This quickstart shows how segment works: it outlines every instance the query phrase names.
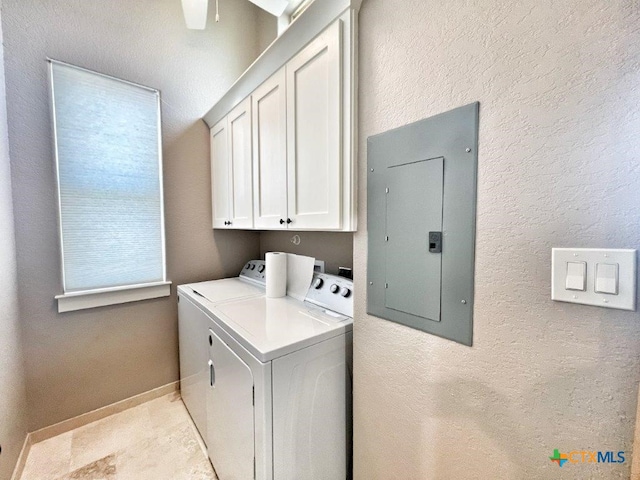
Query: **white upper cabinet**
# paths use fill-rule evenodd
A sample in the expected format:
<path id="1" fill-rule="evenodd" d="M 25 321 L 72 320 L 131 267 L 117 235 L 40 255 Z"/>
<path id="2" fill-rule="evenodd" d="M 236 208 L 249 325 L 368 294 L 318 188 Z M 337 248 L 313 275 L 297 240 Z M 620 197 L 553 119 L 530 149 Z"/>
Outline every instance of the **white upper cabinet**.
<path id="1" fill-rule="evenodd" d="M 286 140 L 286 113 L 285 72 L 284 67 L 258 88 L 252 95 L 253 123 L 253 161 L 254 209 L 255 229 L 275 229 L 286 228 L 287 210 L 287 163 Z"/>
<path id="2" fill-rule="evenodd" d="M 227 116 L 210 129 L 211 159 L 212 206 L 213 218 L 213 228 L 223 228 L 227 227 L 230 216 L 230 208 L 229 195 L 230 191 L 229 178 L 228 132 L 228 127 Z"/>
<path id="3" fill-rule="evenodd" d="M 293 230 L 356 231 L 356 160 L 357 65 L 356 36 L 358 2 L 347 0 L 333 0 L 326 2 L 314 2 L 255 62 L 204 118 L 212 128 L 211 134 L 214 216 L 214 228 L 235 228 L 265 230 L 288 229 Z M 238 105 L 235 98 L 248 98 Z"/>
<path id="4" fill-rule="evenodd" d="M 229 142 L 230 200 L 230 228 L 253 229 L 253 193 L 252 170 L 252 118 L 251 102 L 248 97 L 228 115 Z"/>
<path id="5" fill-rule="evenodd" d="M 342 208 L 341 95 L 342 74 L 341 69 L 341 32 L 342 22 L 338 20 L 326 30 L 286 65 L 287 103 L 287 133 L 288 219 L 291 223 L 289 228 L 301 229 L 336 230 L 342 228 L 341 219 Z"/>
<path id="6" fill-rule="evenodd" d="M 253 223 L 252 147 L 251 140 L 251 104 L 250 99 L 246 99 L 233 110 L 222 120 L 211 129 L 211 172 L 212 176 L 213 228 L 253 229 Z"/>

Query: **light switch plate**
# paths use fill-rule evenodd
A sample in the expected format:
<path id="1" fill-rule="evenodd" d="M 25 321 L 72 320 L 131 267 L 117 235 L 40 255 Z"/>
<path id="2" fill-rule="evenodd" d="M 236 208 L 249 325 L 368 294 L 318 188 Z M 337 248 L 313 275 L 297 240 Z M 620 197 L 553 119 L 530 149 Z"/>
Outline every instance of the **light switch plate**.
<path id="1" fill-rule="evenodd" d="M 637 283 L 636 249 L 589 249 L 553 248 L 552 253 L 552 300 L 609 308 L 636 311 Z M 596 266 L 598 264 L 618 264 L 618 294 L 596 293 L 595 286 Z M 567 265 L 572 262 L 585 262 L 587 266 L 586 271 L 586 291 L 568 290 L 566 286 Z"/>

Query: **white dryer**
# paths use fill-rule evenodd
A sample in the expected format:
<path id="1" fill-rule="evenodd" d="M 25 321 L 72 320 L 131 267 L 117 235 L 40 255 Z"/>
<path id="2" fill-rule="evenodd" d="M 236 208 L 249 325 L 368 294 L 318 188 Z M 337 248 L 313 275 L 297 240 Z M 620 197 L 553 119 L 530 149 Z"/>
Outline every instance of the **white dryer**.
<path id="1" fill-rule="evenodd" d="M 198 295 L 186 290 L 182 292 L 181 305 L 190 305 L 193 314 L 200 312 L 211 318 L 209 336 L 209 373 L 207 395 L 207 442 L 210 458 L 220 480 L 343 480 L 349 477 L 351 469 L 351 380 L 352 336 L 352 282 L 344 278 L 315 272 L 313 282 L 303 303 L 290 297 L 270 299 L 262 295 L 205 306 Z"/>
<path id="2" fill-rule="evenodd" d="M 207 340 L 211 321 L 205 313 L 194 311 L 191 305 L 186 305 L 179 300 L 186 293 L 196 295 L 204 307 L 210 308 L 223 301 L 257 296 L 264 293 L 265 277 L 265 262 L 261 260 L 252 260 L 245 265 L 238 277 L 230 278 L 178 286 L 180 381 L 182 398 L 193 420 L 201 435 L 206 443 L 207 431 L 206 395 L 209 382 L 208 369 L 209 354 Z"/>

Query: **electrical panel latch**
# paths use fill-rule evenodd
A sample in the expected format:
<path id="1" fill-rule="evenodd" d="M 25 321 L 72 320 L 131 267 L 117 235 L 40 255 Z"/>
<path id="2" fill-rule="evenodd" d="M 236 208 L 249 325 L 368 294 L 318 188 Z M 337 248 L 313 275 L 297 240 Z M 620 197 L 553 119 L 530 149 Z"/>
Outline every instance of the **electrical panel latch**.
<path id="1" fill-rule="evenodd" d="M 442 232 L 429 232 L 429 253 L 442 253 Z"/>

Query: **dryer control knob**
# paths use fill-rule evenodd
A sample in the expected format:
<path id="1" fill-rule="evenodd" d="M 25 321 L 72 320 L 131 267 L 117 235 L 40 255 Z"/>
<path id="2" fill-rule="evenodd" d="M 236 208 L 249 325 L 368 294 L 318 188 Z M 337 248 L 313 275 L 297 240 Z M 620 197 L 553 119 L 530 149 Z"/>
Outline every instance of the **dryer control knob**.
<path id="1" fill-rule="evenodd" d="M 255 264 L 251 264 L 251 270 L 255 270 Z"/>
<path id="2" fill-rule="evenodd" d="M 342 287 L 340 291 L 340 295 L 346 298 L 347 297 L 349 297 L 351 293 L 351 291 L 349 288 L 345 287 Z"/>
<path id="3" fill-rule="evenodd" d="M 251 265 L 250 263 L 247 263 L 245 267 L 245 269 L 248 269 L 246 270 L 250 269 Z"/>
<path id="4" fill-rule="evenodd" d="M 337 292 L 341 289 L 340 288 L 338 285 L 334 284 L 332 284 L 330 288 L 331 293 L 339 293 Z"/>
<path id="5" fill-rule="evenodd" d="M 265 268 L 265 266 L 264 265 L 260 265 L 258 269 L 259 273 L 260 273 L 264 272 Z"/>
<path id="6" fill-rule="evenodd" d="M 313 285 L 315 289 L 320 289 L 323 285 L 324 282 L 322 278 L 318 278 L 314 281 Z"/>

